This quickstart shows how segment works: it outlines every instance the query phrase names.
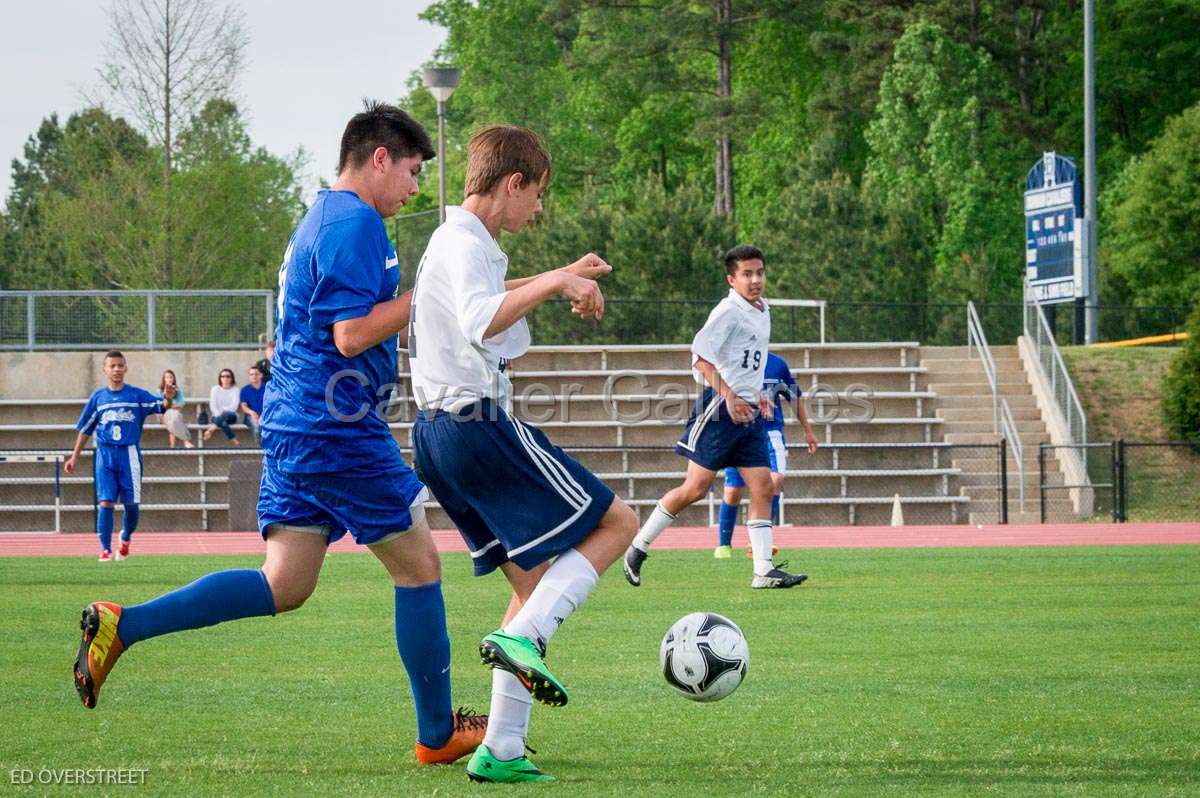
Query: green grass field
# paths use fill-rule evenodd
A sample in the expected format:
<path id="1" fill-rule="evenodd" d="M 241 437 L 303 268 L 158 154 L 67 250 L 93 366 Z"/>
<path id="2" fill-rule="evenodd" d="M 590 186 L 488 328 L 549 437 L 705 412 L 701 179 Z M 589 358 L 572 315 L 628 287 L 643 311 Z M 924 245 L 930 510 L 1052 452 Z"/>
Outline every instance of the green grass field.
<path id="1" fill-rule="evenodd" d="M 628 588 L 614 569 L 550 645 L 550 661 L 573 692 L 565 709 L 535 707 L 530 741 L 536 763 L 560 779 L 556 784 L 521 787 L 470 785 L 462 767 L 419 769 L 411 756 L 414 725 L 408 688 L 392 639 L 392 594 L 381 567 L 369 556 L 330 556 L 316 595 L 296 613 L 146 641 L 128 651 L 112 674 L 96 711 L 82 709 L 70 681 L 80 607 L 91 599 L 137 602 L 217 568 L 258 565 L 253 557 L 146 557 L 104 567 L 83 559 L 0 559 L 4 715 L 0 746 L 4 791 L 10 794 L 62 793 L 68 788 L 10 788 L 10 768 L 147 767 L 144 786 L 106 788 L 124 794 L 209 795 L 478 795 L 537 791 L 555 795 L 688 796 L 739 795 L 1200 795 L 1200 546 L 1095 548 L 811 551 L 799 558 L 811 581 L 794 591 L 751 592 L 745 559 L 714 561 L 708 552 L 662 552 L 648 562 L 642 589 Z M 739 622 L 750 641 L 751 663 L 746 683 L 723 703 L 697 705 L 672 694 L 658 671 L 658 644 L 670 622 L 698 608 L 720 612 Z M 456 701 L 486 712 L 490 679 L 474 653 L 476 643 L 497 621 L 507 598 L 499 576 L 471 579 L 466 554 L 444 558 Z"/>

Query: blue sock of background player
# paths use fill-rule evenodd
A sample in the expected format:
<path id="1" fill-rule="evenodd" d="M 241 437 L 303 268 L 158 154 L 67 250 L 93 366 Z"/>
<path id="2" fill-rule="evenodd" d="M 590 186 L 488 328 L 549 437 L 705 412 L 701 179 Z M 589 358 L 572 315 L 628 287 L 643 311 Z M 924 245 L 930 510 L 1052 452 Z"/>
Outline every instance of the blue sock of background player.
<path id="1" fill-rule="evenodd" d="M 732 545 L 732 538 L 738 514 L 738 506 L 728 504 L 723 501 L 720 507 L 719 514 L 719 546 L 728 546 Z"/>
<path id="2" fill-rule="evenodd" d="M 134 531 L 136 531 L 140 516 L 140 509 L 138 504 L 134 503 L 126 503 L 123 507 L 123 527 L 120 535 L 120 539 L 125 542 L 129 542 Z"/>
<path id="3" fill-rule="evenodd" d="M 772 500 L 771 511 L 771 518 L 773 522 L 778 523 L 781 494 L 775 494 Z"/>
<path id="4" fill-rule="evenodd" d="M 111 544 L 113 525 L 114 509 L 112 505 L 106 506 L 102 505 L 98 508 L 97 519 L 97 532 L 103 551 L 107 552 L 111 550 Z"/>

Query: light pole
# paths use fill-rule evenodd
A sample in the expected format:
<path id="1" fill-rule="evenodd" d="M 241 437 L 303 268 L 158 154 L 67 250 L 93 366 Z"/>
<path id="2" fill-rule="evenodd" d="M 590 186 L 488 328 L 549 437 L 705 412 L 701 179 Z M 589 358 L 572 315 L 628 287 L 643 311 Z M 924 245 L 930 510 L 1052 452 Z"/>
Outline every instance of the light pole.
<path id="1" fill-rule="evenodd" d="M 423 84 L 430 92 L 437 102 L 438 132 L 439 209 L 439 222 L 444 222 L 446 216 L 445 114 L 446 103 L 459 82 L 459 69 L 452 67 L 435 67 L 425 69 L 423 75 Z"/>
<path id="2" fill-rule="evenodd" d="M 1085 343 L 1090 344 L 1098 342 L 1099 302 L 1100 297 L 1096 251 L 1096 206 L 1097 198 L 1096 171 L 1095 110 L 1094 0 L 1084 0 L 1084 144 L 1085 158 L 1084 181 L 1084 208 L 1085 226 L 1084 253 L 1087 290 L 1085 300 Z"/>

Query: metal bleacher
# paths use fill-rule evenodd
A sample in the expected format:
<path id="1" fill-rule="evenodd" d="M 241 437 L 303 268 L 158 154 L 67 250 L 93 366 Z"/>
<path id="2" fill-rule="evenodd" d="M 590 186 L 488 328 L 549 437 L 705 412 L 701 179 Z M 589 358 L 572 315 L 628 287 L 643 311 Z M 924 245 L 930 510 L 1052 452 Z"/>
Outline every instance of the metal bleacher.
<path id="1" fill-rule="evenodd" d="M 994 481 L 994 448 L 974 453 L 945 441 L 944 425 L 917 342 L 885 343 L 775 344 L 772 351 L 786 358 L 808 398 L 808 411 L 822 448 L 813 456 L 803 450 L 799 425 L 788 425 L 790 456 L 783 517 L 788 524 L 887 524 L 898 494 L 908 523 L 960 523 L 996 513 L 984 497 Z M 696 393 L 685 345 L 613 345 L 536 347 L 511 365 L 517 415 L 545 430 L 553 441 L 573 454 L 644 515 L 659 497 L 681 480 L 686 462 L 672 452 Z M 142 529 L 178 530 L 229 529 L 229 466 L 235 459 L 258 457 L 256 450 L 229 446 L 219 434 L 196 450 L 166 450 L 166 433 L 160 424 L 146 424 Z M 0 452 L 37 451 L 68 454 L 85 397 L 61 399 L 0 399 Z M 53 529 L 54 468 L 46 463 L 9 463 L 0 468 L 0 531 Z M 75 476 L 61 475 L 63 530 L 91 529 L 92 495 L 90 462 L 84 462 Z M 407 361 L 401 356 L 399 391 L 387 412 L 394 436 L 406 451 L 416 408 L 408 388 Z M 712 506 L 702 501 L 684 513 L 683 524 L 710 523 Z M 430 522 L 436 529 L 451 526 L 436 504 L 430 504 Z M 248 444 L 248 432 L 241 428 L 239 437 Z"/>

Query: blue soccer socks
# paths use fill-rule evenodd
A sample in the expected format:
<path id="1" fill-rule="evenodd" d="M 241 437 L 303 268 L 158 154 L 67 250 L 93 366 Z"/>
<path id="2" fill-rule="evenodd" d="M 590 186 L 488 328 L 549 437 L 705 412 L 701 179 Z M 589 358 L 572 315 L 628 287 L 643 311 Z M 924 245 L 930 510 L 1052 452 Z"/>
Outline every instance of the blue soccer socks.
<path id="1" fill-rule="evenodd" d="M 276 610 L 274 599 L 265 576 L 260 569 L 239 569 L 211 573 L 188 585 L 141 604 L 123 608 L 118 633 L 126 648 L 142 640 L 178 631 L 201 628 L 241 618 L 274 615 Z"/>
<path id="2" fill-rule="evenodd" d="M 722 502 L 719 512 L 719 546 L 731 546 L 735 526 L 738 514 L 739 505 L 732 505 Z"/>
<path id="3" fill-rule="evenodd" d="M 99 506 L 97 516 L 97 532 L 103 551 L 110 551 L 113 527 L 114 508 L 111 506 Z"/>
<path id="4" fill-rule="evenodd" d="M 136 531 L 140 516 L 140 509 L 138 504 L 134 503 L 128 503 L 123 505 L 123 526 L 120 539 L 126 542 L 130 541 L 133 532 Z"/>
<path id="5" fill-rule="evenodd" d="M 450 645 L 445 617 L 445 607 L 440 581 L 415 587 L 395 586 L 395 631 L 397 648 L 408 675 L 416 712 L 418 742 L 430 748 L 439 748 L 446 744 L 453 732 L 450 678 Z"/>

